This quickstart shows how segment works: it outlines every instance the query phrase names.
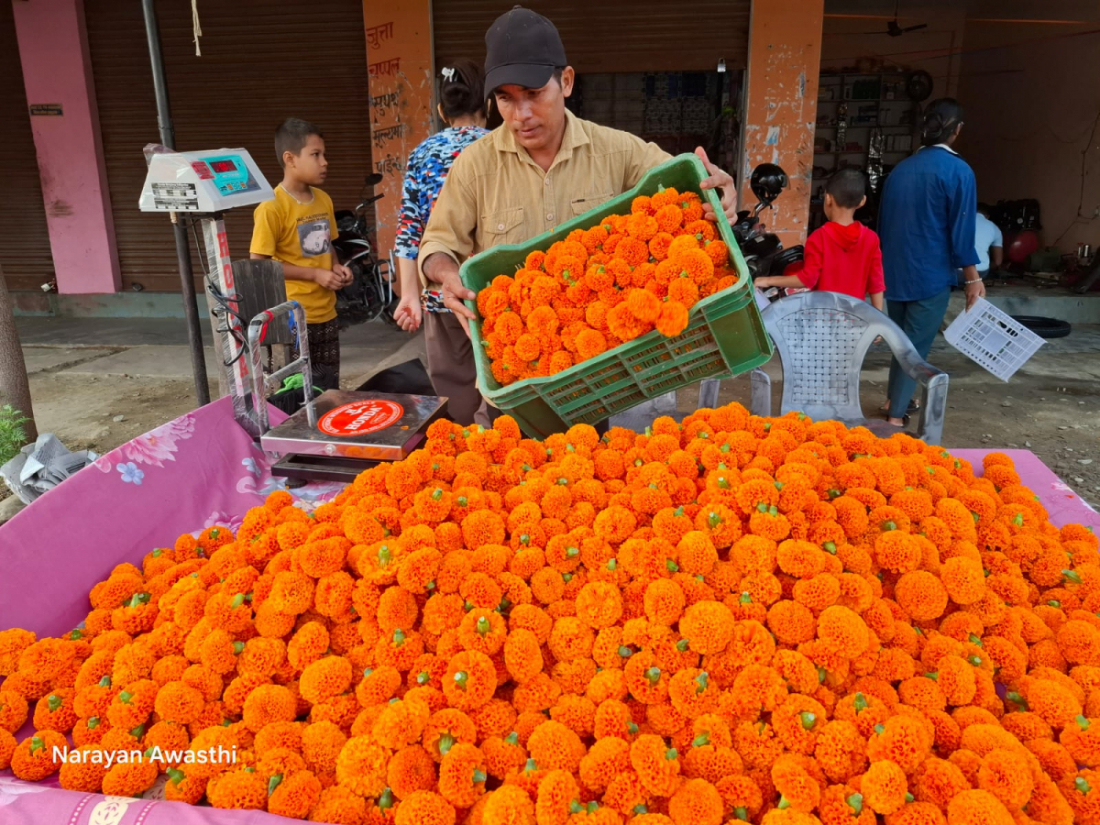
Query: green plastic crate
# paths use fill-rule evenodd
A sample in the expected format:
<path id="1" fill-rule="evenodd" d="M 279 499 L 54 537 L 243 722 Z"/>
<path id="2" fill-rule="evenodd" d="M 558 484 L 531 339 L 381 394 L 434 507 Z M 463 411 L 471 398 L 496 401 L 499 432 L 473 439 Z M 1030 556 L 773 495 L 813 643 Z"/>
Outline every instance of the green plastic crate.
<path id="1" fill-rule="evenodd" d="M 531 251 L 548 248 L 577 228 L 589 228 L 609 215 L 628 213 L 634 197 L 653 194 L 664 188 L 696 192 L 714 207 L 719 216 L 717 229 L 730 250 L 732 264 L 740 279 L 733 287 L 699 301 L 691 310 L 688 328 L 674 339 L 653 331 L 553 376 L 527 379 L 502 387 L 494 378 L 481 340 L 479 319 L 470 323 L 480 393 L 492 404 L 515 418 L 522 429 L 531 436 L 547 436 L 577 423 L 594 424 L 656 397 L 712 377 L 742 374 L 769 361 L 773 352 L 756 304 L 748 271 L 716 192 L 698 187 L 708 175 L 701 161 L 693 154 L 682 154 L 649 171 L 633 189 L 523 244 L 498 246 L 477 255 L 462 264 L 459 276 L 466 287 L 477 293 L 500 274 L 513 274 Z M 476 301 L 467 301 L 467 306 L 477 315 Z"/>

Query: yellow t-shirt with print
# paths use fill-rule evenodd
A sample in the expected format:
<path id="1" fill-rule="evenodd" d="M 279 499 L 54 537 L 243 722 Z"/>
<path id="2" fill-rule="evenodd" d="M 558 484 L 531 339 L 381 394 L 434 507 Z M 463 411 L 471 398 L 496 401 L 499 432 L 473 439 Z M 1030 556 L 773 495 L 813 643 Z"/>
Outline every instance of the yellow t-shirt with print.
<path id="1" fill-rule="evenodd" d="M 312 201 L 300 203 L 280 186 L 274 188 L 275 199 L 260 203 L 254 213 L 254 230 L 250 248 L 251 253 L 269 256 L 275 260 L 294 265 L 322 269 L 331 269 L 334 263 L 332 243 L 338 236 L 332 201 L 326 192 L 311 186 Z M 287 299 L 298 301 L 305 311 L 307 324 L 326 323 L 336 317 L 336 293 L 312 281 L 286 279 Z"/>

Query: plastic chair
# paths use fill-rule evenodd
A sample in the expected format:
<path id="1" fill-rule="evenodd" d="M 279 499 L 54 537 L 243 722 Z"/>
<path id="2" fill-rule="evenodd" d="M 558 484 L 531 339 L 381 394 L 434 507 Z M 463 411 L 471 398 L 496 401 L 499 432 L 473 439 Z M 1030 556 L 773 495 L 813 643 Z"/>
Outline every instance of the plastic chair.
<path id="1" fill-rule="evenodd" d="M 906 374 L 916 380 L 921 389 L 917 437 L 929 444 L 939 444 L 942 438 L 949 376 L 922 359 L 900 327 L 869 304 L 846 295 L 829 292 L 806 292 L 780 299 L 762 311 L 762 319 L 779 355 L 783 370 L 782 415 L 796 409 L 816 420 L 837 420 L 849 426 L 863 426 L 882 436 L 899 431 L 882 420 L 866 420 L 861 407 L 859 390 L 861 366 L 874 338 L 881 336 Z M 771 416 L 771 379 L 761 368 L 751 372 L 751 408 L 754 415 Z M 700 390 L 700 407 L 714 407 L 717 401 L 718 379 L 703 381 Z"/>

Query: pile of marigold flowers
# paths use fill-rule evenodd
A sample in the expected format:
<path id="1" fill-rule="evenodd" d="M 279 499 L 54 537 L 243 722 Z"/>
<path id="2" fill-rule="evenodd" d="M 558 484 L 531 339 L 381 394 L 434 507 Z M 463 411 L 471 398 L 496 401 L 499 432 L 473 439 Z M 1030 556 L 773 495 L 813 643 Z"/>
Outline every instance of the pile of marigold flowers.
<path id="1" fill-rule="evenodd" d="M 704 219 L 699 195 L 670 188 L 632 200 L 630 215 L 612 215 L 587 230 L 577 229 L 547 250 L 532 252 L 514 275 L 499 275 L 476 296 L 482 325 L 481 334 L 495 380 L 503 386 L 527 378 L 551 376 L 656 329 L 667 338 L 681 334 L 688 326 L 690 309 L 700 300 L 735 284 L 738 276 L 730 267 L 730 253 L 715 224 Z"/>
<path id="2" fill-rule="evenodd" d="M 540 442 L 525 439 L 507 416 L 486 431 L 435 422 L 423 451 L 365 472 L 333 501 L 307 514 L 280 491 L 248 513 L 236 535 L 219 526 L 118 567 L 90 591 L 91 610 L 81 629 L 55 639 L 13 629 L 0 634 L 0 765 L 29 781 L 59 773 L 62 788 L 136 796 L 162 778 L 167 799 L 352 825 L 716 825 L 745 822 L 773 825 L 1093 825 L 1100 822 L 1100 557 L 1093 532 L 1074 524 L 1057 530 L 1004 454 L 987 455 L 981 479 L 967 463 L 901 433 L 882 441 L 867 431 L 793 415 L 765 420 L 733 405 L 655 424 L 647 435 L 614 428 L 603 440 L 584 424 Z M 56 761 L 51 747 L 69 739 L 83 751 L 160 750 L 163 759 L 112 765 Z M 236 750 L 237 762 L 204 764 L 181 755 L 215 747 Z M 18 744 L 13 734 L 29 719 L 34 727 Z"/>

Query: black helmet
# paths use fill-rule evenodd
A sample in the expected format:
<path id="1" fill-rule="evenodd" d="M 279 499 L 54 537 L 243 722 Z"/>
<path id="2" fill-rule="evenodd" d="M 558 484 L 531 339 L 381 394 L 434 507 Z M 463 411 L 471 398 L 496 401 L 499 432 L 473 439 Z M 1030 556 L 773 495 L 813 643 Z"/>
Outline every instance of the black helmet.
<path id="1" fill-rule="evenodd" d="M 776 199 L 789 184 L 788 178 L 785 172 L 780 166 L 770 163 L 764 163 L 757 166 L 752 172 L 750 180 L 750 187 L 755 196 L 763 203 L 769 204 Z"/>

